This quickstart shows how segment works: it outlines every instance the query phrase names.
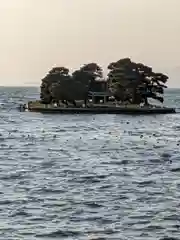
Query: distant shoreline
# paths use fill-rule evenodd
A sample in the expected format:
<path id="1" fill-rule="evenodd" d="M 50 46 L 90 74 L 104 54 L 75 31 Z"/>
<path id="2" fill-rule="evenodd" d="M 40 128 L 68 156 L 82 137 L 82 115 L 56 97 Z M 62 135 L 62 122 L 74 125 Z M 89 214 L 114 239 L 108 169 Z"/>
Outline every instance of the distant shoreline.
<path id="1" fill-rule="evenodd" d="M 27 88 L 25 87 L 30 88 L 41 88 L 37 85 L 38 86 L 32 85 L 9 85 L 5 86 L 3 85 L 1 86 L 0 84 L 0 88 Z"/>
<path id="2" fill-rule="evenodd" d="M 0 88 L 27 88 L 25 87 L 30 88 L 36 88 L 40 89 L 39 85 L 9 85 L 5 86 L 3 85 L 1 86 L 0 84 Z M 176 90 L 180 89 L 180 87 L 174 88 L 176 87 L 167 87 L 169 88 L 165 89 L 164 88 L 165 92 L 171 90 Z"/>

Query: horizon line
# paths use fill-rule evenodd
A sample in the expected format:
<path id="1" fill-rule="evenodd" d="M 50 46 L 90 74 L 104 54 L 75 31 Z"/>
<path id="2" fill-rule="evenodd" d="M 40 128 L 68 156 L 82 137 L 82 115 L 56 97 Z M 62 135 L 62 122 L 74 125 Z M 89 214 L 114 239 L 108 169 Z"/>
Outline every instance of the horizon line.
<path id="1" fill-rule="evenodd" d="M 40 88 L 40 85 L 0 85 L 0 89 L 2 87 L 6 88 L 10 87 L 8 88 L 14 88 L 18 87 L 23 88 L 27 87 L 28 88 L 32 87 L 33 88 Z M 164 90 L 173 89 L 180 89 L 180 85 L 179 87 L 169 87 Z"/>

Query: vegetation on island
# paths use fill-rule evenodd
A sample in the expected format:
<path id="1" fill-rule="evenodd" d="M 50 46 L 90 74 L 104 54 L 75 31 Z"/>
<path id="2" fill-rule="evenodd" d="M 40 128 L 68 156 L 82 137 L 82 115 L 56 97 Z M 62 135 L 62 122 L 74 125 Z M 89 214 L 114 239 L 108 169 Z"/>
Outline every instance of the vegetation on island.
<path id="1" fill-rule="evenodd" d="M 161 73 L 156 73 L 152 71 L 152 68 L 140 63 L 132 62 L 130 58 L 125 58 L 117 61 L 118 62 L 113 62 L 108 65 L 108 75 L 104 80 L 102 68 L 98 64 L 94 63 L 85 64 L 71 74 L 68 68 L 62 67 L 56 67 L 49 71 L 47 75 L 42 80 L 40 97 L 42 103 L 48 104 L 55 103 L 59 104 L 62 103 L 66 104 L 70 103 L 76 106 L 78 100 L 82 100 L 86 106 L 91 97 L 89 93 L 96 92 L 107 94 L 106 101 L 112 101 L 112 95 L 117 102 L 133 104 L 143 104 L 148 105 L 148 99 L 151 98 L 163 103 L 164 99 L 163 97 L 165 85 L 169 77 Z M 95 97 L 95 102 L 97 103 L 105 97 L 100 95 Z"/>

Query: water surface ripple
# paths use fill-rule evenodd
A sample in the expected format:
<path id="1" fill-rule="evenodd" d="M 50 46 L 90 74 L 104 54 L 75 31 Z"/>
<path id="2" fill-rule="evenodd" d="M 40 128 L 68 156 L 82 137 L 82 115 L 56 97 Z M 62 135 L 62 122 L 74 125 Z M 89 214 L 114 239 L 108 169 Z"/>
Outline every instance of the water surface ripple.
<path id="1" fill-rule="evenodd" d="M 21 239 L 27 240 L 72 239 L 85 240 L 106 239 L 119 240 L 134 239 L 132 240 L 176 239 L 180 238 L 180 218 L 179 214 L 180 198 L 180 115 L 129 116 L 121 115 L 43 115 L 36 113 L 19 113 L 16 109 L 18 103 L 31 98 L 36 93 L 35 89 L 2 88 L 0 98 L 0 193 L 0 239 L 12 240 Z M 173 100 L 173 93 L 169 93 L 169 101 Z"/>

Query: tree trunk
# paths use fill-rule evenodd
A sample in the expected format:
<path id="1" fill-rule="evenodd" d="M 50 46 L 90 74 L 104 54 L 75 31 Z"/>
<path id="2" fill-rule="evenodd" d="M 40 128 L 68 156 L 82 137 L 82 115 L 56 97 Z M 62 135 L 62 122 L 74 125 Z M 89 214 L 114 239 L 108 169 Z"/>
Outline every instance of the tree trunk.
<path id="1" fill-rule="evenodd" d="M 140 104 L 141 102 L 141 98 L 139 94 L 137 93 L 137 89 L 135 88 L 133 89 L 132 98 L 132 104 Z"/>
<path id="2" fill-rule="evenodd" d="M 148 102 L 148 98 L 146 96 L 145 98 L 144 101 L 145 99 L 145 104 L 146 106 L 149 105 Z"/>

